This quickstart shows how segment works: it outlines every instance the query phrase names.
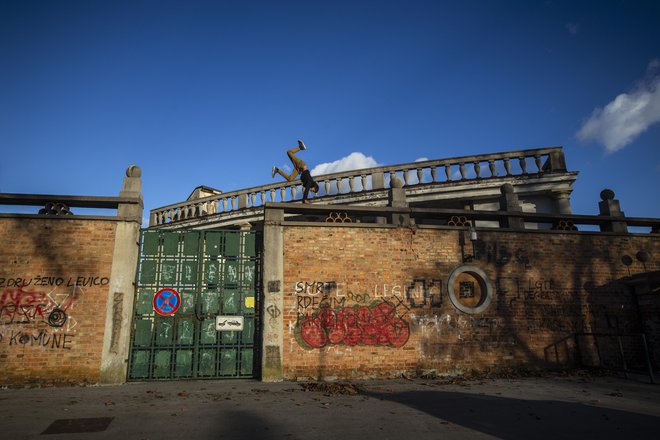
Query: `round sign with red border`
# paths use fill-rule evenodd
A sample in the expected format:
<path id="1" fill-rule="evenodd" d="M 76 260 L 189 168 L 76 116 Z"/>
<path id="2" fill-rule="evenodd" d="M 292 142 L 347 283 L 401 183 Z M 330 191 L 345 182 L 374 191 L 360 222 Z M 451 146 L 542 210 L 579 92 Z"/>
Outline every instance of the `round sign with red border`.
<path id="1" fill-rule="evenodd" d="M 160 289 L 154 296 L 153 301 L 153 308 L 159 315 L 166 316 L 174 314 L 179 308 L 181 301 L 179 293 L 175 290 L 171 288 Z"/>

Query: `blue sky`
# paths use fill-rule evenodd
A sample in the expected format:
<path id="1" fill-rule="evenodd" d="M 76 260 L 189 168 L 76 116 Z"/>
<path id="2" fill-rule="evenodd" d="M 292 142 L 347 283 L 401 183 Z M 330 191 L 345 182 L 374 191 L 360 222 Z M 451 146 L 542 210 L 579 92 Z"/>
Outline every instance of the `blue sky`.
<path id="1" fill-rule="evenodd" d="M 600 190 L 612 187 L 628 216 L 660 218 L 660 1 L 152 1 L 0 1 L 0 192 L 90 195 L 117 195 L 125 168 L 133 163 L 142 167 L 145 210 L 184 200 L 198 184 L 227 191 L 271 183 L 270 168 L 287 164 L 285 152 L 302 137 L 310 148 L 301 156 L 312 167 L 337 162 L 354 166 L 411 162 L 423 156 L 429 159 L 563 145 L 569 168 L 580 172 L 571 201 L 576 214 L 596 214 Z M 360 160 L 342 160 L 352 154 Z"/>

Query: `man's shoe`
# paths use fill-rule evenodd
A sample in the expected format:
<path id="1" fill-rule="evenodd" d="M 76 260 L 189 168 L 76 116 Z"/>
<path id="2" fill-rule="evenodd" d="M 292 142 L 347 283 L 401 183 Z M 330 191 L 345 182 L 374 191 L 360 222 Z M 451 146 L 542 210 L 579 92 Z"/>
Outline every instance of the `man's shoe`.
<path id="1" fill-rule="evenodd" d="M 298 145 L 301 150 L 306 150 L 306 146 L 302 140 L 298 140 Z"/>
<path id="2" fill-rule="evenodd" d="M 273 179 L 277 171 L 277 167 L 275 166 L 273 166 L 272 171 L 272 177 Z"/>

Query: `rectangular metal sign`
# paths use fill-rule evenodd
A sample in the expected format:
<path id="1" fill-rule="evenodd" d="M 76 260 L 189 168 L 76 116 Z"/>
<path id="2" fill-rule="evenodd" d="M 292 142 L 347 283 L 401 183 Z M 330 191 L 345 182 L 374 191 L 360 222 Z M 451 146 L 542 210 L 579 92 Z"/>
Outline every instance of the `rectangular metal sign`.
<path id="1" fill-rule="evenodd" d="M 239 315 L 240 316 L 230 315 L 217 315 L 216 318 L 216 331 L 243 331 L 244 325 L 244 317 Z"/>

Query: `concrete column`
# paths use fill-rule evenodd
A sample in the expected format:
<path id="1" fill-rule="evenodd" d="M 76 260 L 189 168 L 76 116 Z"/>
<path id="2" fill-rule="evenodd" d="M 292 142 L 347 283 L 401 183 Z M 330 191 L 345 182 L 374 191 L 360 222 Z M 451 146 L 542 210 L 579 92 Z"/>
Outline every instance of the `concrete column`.
<path id="1" fill-rule="evenodd" d="M 549 156 L 549 170 L 545 170 L 543 171 L 558 172 L 566 172 L 567 170 L 565 158 L 563 151 L 552 151 Z"/>
<path id="2" fill-rule="evenodd" d="M 563 191 L 555 192 L 552 194 L 555 200 L 557 213 L 559 214 L 572 215 L 572 210 L 570 204 L 570 195 L 573 190 L 565 190 Z"/>
<path id="3" fill-rule="evenodd" d="M 374 190 L 383 189 L 385 188 L 384 179 L 384 173 L 382 172 L 376 172 L 372 174 L 372 189 Z"/>
<path id="4" fill-rule="evenodd" d="M 502 185 L 501 189 L 500 204 L 500 211 L 505 211 L 511 213 L 522 212 L 521 205 L 512 185 L 507 183 L 507 184 Z M 524 220 L 520 217 L 516 217 L 510 216 L 500 221 L 500 226 L 505 228 L 518 229 L 525 229 Z"/>
<path id="5" fill-rule="evenodd" d="M 262 360 L 262 380 L 266 382 L 283 381 L 282 357 L 283 353 L 283 294 L 284 290 L 283 281 L 283 231 L 284 211 L 280 209 L 265 208 L 265 216 L 263 237 L 264 243 L 263 277 L 264 283 L 264 299 L 261 311 L 263 341 Z M 270 313 L 264 313 L 267 309 Z"/>
<path id="6" fill-rule="evenodd" d="M 396 208 L 408 208 L 409 206 L 406 197 L 406 193 L 401 179 L 397 177 L 393 177 L 390 183 L 391 187 L 388 194 L 388 206 Z M 406 227 L 410 225 L 410 214 L 395 213 L 391 215 L 390 223 L 400 226 Z"/>
<path id="7" fill-rule="evenodd" d="M 599 204 L 599 215 L 603 216 L 620 217 L 625 217 L 624 211 L 621 211 L 619 200 L 614 199 L 615 195 L 613 191 L 609 189 L 605 189 L 600 193 L 601 201 Z M 609 232 L 628 233 L 626 222 L 609 222 L 600 226 L 600 230 L 604 232 Z"/>
<path id="8" fill-rule="evenodd" d="M 131 197 L 139 199 L 139 203 L 119 204 L 118 215 L 124 217 L 124 221 L 117 222 L 108 296 L 106 303 L 105 327 L 99 383 L 104 384 L 120 384 L 126 382 L 135 290 L 135 280 L 139 254 L 139 238 L 142 219 L 141 170 L 136 166 L 132 166 L 127 169 L 120 197 Z"/>
<path id="9" fill-rule="evenodd" d="M 238 196 L 238 209 L 242 209 L 247 207 L 248 205 L 248 194 L 242 194 Z"/>

